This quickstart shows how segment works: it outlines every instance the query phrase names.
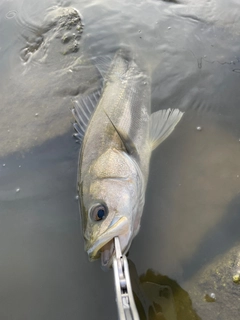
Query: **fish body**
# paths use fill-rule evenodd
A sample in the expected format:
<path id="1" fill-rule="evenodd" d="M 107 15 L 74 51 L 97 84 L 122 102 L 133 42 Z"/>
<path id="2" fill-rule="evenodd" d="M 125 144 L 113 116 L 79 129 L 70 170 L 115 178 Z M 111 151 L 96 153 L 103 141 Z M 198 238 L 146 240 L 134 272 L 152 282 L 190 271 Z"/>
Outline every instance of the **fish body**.
<path id="1" fill-rule="evenodd" d="M 110 66 L 102 93 L 97 92 L 76 102 L 73 113 L 77 122 L 75 126 L 79 138 L 82 142 L 79 161 L 78 186 L 83 233 L 85 241 L 85 249 L 88 253 L 90 261 L 102 257 L 102 266 L 111 265 L 112 256 L 114 251 L 113 238 L 118 235 L 123 253 L 127 252 L 133 239 L 138 232 L 144 205 L 145 193 L 147 183 L 151 153 L 156 146 L 168 136 L 182 116 L 180 110 L 163 110 L 151 115 L 151 106 L 150 81 L 148 77 L 138 66 L 130 53 L 120 50 L 116 54 Z"/>

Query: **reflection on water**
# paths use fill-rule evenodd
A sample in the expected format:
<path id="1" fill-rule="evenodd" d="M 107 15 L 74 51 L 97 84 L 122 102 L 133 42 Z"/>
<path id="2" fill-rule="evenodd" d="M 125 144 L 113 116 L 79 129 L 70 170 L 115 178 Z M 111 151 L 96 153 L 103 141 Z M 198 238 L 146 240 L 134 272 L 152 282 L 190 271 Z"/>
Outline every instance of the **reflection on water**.
<path id="1" fill-rule="evenodd" d="M 111 56 L 120 46 L 129 47 L 135 51 L 152 76 L 152 111 L 170 107 L 185 110 L 185 116 L 175 131 L 153 154 L 142 227 L 131 248 L 129 256 L 134 262 L 139 273 L 145 275 L 140 278 L 141 291 L 136 292 L 136 298 L 146 317 L 182 319 L 236 319 L 239 312 L 234 296 L 238 296 L 238 284 L 233 282 L 233 276 L 238 277 L 239 219 L 240 161 L 240 100 L 239 96 L 240 42 L 239 2 L 235 0 L 129 1 L 99 1 L 61 1 L 3 0 L 0 4 L 0 88 L 1 106 L 0 129 L 0 241 L 1 261 L 0 318 L 35 319 L 97 319 L 116 319 L 112 272 L 103 273 L 98 264 L 89 263 L 84 252 L 80 230 L 75 186 L 78 154 L 78 146 L 71 137 L 72 130 L 71 100 L 98 87 L 100 79 L 93 62 L 100 56 Z M 210 303 L 204 297 L 216 294 L 216 302 Z M 163 289 L 162 297 L 155 299 L 158 286 Z"/>
<path id="2" fill-rule="evenodd" d="M 136 267 L 133 262 L 129 260 L 130 271 L 136 304 L 141 319 L 156 320 L 200 320 L 200 318 L 192 307 L 192 302 L 187 292 L 181 288 L 177 282 L 166 276 L 156 273 L 152 270 L 148 269 L 145 274 L 138 277 Z"/>

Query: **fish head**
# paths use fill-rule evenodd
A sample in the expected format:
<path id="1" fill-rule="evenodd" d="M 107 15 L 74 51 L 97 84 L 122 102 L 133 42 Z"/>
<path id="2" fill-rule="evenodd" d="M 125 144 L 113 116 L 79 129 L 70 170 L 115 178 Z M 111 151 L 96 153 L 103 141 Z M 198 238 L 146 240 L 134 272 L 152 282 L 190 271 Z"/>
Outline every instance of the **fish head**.
<path id="1" fill-rule="evenodd" d="M 94 164 L 90 171 L 90 173 L 83 183 L 81 202 L 81 208 L 84 232 L 85 248 L 87 252 L 90 260 L 95 260 L 101 257 L 102 267 L 109 266 L 112 264 L 112 257 L 114 253 L 114 238 L 119 237 L 122 252 L 126 254 L 131 244 L 132 240 L 139 230 L 140 224 L 140 219 L 143 211 L 144 199 L 143 178 L 138 166 L 126 153 L 115 150 L 110 150 L 101 156 Z"/>

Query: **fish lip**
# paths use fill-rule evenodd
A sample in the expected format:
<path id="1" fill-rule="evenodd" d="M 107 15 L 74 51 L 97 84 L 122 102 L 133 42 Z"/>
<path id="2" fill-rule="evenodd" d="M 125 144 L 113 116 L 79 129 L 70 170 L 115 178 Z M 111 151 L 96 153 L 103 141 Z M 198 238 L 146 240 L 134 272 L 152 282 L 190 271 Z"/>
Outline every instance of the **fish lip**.
<path id="1" fill-rule="evenodd" d="M 114 244 L 114 240 L 113 242 L 114 237 L 120 236 L 124 234 L 129 233 L 129 228 L 127 224 L 128 223 L 128 219 L 126 217 L 122 217 L 117 220 L 117 222 L 112 225 L 110 229 L 106 230 L 107 234 L 102 234 L 99 238 L 91 247 L 86 250 L 90 260 L 92 261 L 97 259 L 99 256 L 98 254 L 100 251 L 104 246 L 112 241 L 111 256 L 107 264 L 106 265 L 107 267 L 111 266 L 112 262 L 112 257 L 115 251 Z M 105 267 L 105 265 L 102 266 Z"/>

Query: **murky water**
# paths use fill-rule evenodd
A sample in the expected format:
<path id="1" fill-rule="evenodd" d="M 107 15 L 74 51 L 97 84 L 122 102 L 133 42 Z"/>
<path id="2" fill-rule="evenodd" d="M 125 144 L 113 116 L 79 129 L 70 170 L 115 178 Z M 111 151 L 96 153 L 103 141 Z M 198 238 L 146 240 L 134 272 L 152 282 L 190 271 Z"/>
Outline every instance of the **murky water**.
<path id="1" fill-rule="evenodd" d="M 79 146 L 72 138 L 71 99 L 98 86 L 98 74 L 90 59 L 105 55 L 111 56 L 120 46 L 127 46 L 137 53 L 145 68 L 152 76 L 152 111 L 176 106 L 185 112 L 185 116 L 172 135 L 153 154 L 141 231 L 131 247 L 129 257 L 135 265 L 138 275 L 132 271 L 133 280 L 141 289 L 137 295 L 141 306 L 141 293 L 154 301 L 155 287 L 149 287 L 149 282 L 171 291 L 170 310 L 164 313 L 167 319 L 235 319 L 239 313 L 239 295 L 232 277 L 239 272 L 239 241 L 240 140 L 240 28 L 239 15 L 240 5 L 237 0 L 165 1 L 59 1 L 3 0 L 0 4 L 0 91 L 1 103 L 0 130 L 0 250 L 1 254 L 0 271 L 0 319 L 117 319 L 112 272 L 104 273 L 98 263 L 89 263 L 83 248 L 75 186 Z M 211 303 L 205 296 L 216 295 L 216 301 Z"/>

